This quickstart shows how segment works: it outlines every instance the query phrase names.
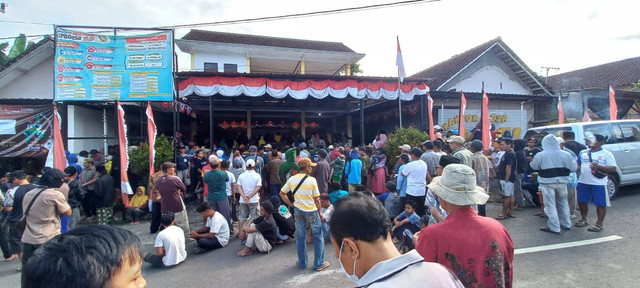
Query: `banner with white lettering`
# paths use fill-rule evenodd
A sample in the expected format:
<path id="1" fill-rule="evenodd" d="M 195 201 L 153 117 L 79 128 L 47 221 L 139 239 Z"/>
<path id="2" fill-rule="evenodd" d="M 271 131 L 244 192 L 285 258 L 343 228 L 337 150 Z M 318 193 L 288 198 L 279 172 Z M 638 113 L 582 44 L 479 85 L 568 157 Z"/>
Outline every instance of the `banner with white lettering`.
<path id="1" fill-rule="evenodd" d="M 507 130 L 511 131 L 515 140 L 522 137 L 527 128 L 526 113 L 525 111 L 517 110 L 490 110 L 489 115 L 490 123 L 494 125 L 496 131 L 501 132 Z M 459 109 L 438 109 L 438 121 L 443 130 L 458 129 L 459 117 Z M 471 135 L 470 133 L 481 121 L 481 109 L 466 109 L 465 114 L 465 126 L 467 130 L 465 135 Z"/>

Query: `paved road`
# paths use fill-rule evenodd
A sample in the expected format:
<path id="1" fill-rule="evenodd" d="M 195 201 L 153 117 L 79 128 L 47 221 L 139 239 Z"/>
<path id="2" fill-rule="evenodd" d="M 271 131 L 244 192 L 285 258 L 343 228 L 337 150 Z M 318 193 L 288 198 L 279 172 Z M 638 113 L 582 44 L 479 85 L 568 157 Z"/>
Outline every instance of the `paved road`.
<path id="1" fill-rule="evenodd" d="M 605 221 L 605 230 L 601 233 L 588 232 L 585 228 L 576 228 L 561 235 L 556 235 L 540 232 L 538 229 L 546 224 L 546 220 L 532 215 L 536 210 L 531 208 L 516 212 L 517 218 L 504 220 L 503 223 L 510 232 L 516 246 L 515 267 L 515 287 L 639 287 L 640 275 L 637 270 L 640 247 L 637 242 L 640 237 L 640 228 L 636 223 L 640 218 L 637 211 L 640 204 L 640 186 L 631 186 L 623 189 L 621 195 L 613 202 Z M 335 251 L 330 243 L 326 243 L 325 259 L 332 265 L 324 272 L 315 272 L 311 269 L 301 270 L 296 267 L 296 251 L 294 242 L 279 246 L 268 255 L 257 253 L 240 259 L 234 255 L 241 247 L 239 241 L 234 239 L 223 249 L 198 255 L 190 254 L 186 262 L 172 269 L 165 270 L 155 269 L 145 265 L 143 273 L 150 287 L 344 287 L 352 287 L 351 283 L 342 272 L 339 263 L 334 256 Z M 0 262 L 0 287 L 19 287 L 19 275 L 17 271 L 18 263 L 14 261 L 8 263 Z M 125 225 L 141 237 L 146 251 L 152 251 L 153 235 L 148 234 L 148 225 L 142 224 L 134 226 Z M 603 237 L 618 236 L 623 238 L 618 240 L 553 250 L 545 250 L 546 245 L 569 243 L 564 245 L 581 245 L 575 241 L 589 240 L 598 241 Z M 494 216 L 498 214 L 500 207 L 498 203 L 489 203 L 487 212 Z M 192 229 L 203 224 L 196 214 L 191 214 Z M 309 260 L 313 259 L 313 247 L 308 247 Z M 526 248 L 533 248 L 544 250 L 539 252 L 527 252 Z M 592 208 L 590 215 L 591 222 L 595 222 L 595 212 Z M 193 248 L 194 243 L 190 243 L 189 248 Z"/>

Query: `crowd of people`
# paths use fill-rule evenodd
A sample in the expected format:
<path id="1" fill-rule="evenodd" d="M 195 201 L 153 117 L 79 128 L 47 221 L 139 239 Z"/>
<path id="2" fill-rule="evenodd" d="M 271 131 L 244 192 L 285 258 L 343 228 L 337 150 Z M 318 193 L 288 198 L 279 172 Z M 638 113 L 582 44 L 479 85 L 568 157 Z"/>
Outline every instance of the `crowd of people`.
<path id="1" fill-rule="evenodd" d="M 414 148 L 407 144 L 388 148 L 386 134 L 382 130 L 371 144 L 352 148 L 351 143 L 330 142 L 315 138 L 309 146 L 304 139 L 289 146 L 274 142 L 258 146 L 200 149 L 192 141 L 185 146 L 177 142 L 175 161 L 162 163 L 156 173 L 150 176 L 148 185 L 137 187 L 134 196 L 122 195 L 123 213 L 134 226 L 150 216 L 150 232 L 156 235 L 155 252 L 136 257 L 132 252 L 139 250 L 139 243 L 126 239 L 109 239 L 127 244 L 114 257 L 119 264 L 112 269 L 122 269 L 124 261 L 134 266 L 143 260 L 156 267 L 173 267 L 187 259 L 187 242 L 196 242 L 195 253 L 224 248 L 234 236 L 243 243 L 236 256 L 245 257 L 255 252 L 267 253 L 294 239 L 297 250 L 299 268 L 304 269 L 309 266 L 305 245 L 314 243 L 313 269 L 320 272 L 330 266 L 324 255 L 325 241 L 332 242 L 343 270 L 358 286 L 382 286 L 386 283 L 429 283 L 438 287 L 511 287 L 513 282 L 513 243 L 507 230 L 497 221 L 516 217 L 516 211 L 527 205 L 545 207 L 538 215 L 549 219 L 541 231 L 558 234 L 571 228 L 588 226 L 588 202 L 596 204 L 598 219 L 588 231 L 601 232 L 608 202 L 603 175 L 615 169 L 615 158 L 601 147 L 605 140 L 601 135 L 589 135 L 585 146 L 572 139 L 574 133 L 566 131 L 559 137 L 552 135 L 515 140 L 506 132 L 485 150 L 481 139 L 468 142 L 465 138 L 438 130 L 438 138 Z M 22 258 L 23 273 L 47 273 L 40 263 L 28 259 L 67 249 L 72 253 L 84 252 L 61 246 L 74 244 L 81 235 L 96 234 L 89 241 L 105 241 L 105 235 L 126 235 L 119 229 L 77 224 L 83 219 L 90 224 L 92 219 L 106 227 L 113 222 L 113 209 L 118 193 L 113 157 L 104 157 L 96 150 L 68 155 L 69 165 L 64 171 L 45 167 L 41 176 L 30 176 L 20 169 L 6 175 L 3 184 L 4 205 L 0 244 L 6 261 Z M 501 195 L 502 209 L 494 218 L 486 217 L 485 204 L 490 197 L 490 192 Z M 187 204 L 194 201 L 205 225 L 193 231 L 189 225 Z M 398 159 L 387 159 L 387 149 L 399 149 Z M 576 206 L 577 201 L 581 218 L 572 225 Z"/>

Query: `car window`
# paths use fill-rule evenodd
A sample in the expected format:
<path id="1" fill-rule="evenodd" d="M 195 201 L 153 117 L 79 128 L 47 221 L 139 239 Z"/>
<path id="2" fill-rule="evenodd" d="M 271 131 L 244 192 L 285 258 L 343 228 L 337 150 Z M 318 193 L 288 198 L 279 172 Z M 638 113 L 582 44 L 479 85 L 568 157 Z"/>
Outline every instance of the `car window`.
<path id="1" fill-rule="evenodd" d="M 613 130 L 613 132 L 617 142 L 624 142 L 624 136 L 621 129 L 619 124 L 612 123 L 611 126 Z"/>
<path id="2" fill-rule="evenodd" d="M 616 137 L 619 141 L 624 142 L 636 142 L 640 141 L 640 128 L 637 123 L 620 123 L 619 125 L 622 137 L 618 137 L 616 134 Z"/>
<path id="3" fill-rule="evenodd" d="M 609 124 L 603 123 L 601 124 L 595 124 L 585 125 L 583 129 L 584 129 L 585 136 L 590 133 L 593 134 L 599 134 L 604 136 L 605 140 L 605 144 L 611 144 L 616 143 L 616 139 L 613 135 Z"/>

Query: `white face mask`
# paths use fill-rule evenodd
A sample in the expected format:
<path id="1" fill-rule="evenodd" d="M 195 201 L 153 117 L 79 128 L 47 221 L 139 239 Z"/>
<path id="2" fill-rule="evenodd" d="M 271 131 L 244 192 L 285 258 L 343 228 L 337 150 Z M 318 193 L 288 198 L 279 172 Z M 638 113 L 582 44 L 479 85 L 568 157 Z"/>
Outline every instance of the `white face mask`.
<path id="1" fill-rule="evenodd" d="M 344 244 L 344 239 L 341 244 L 341 246 L 338 259 L 342 270 L 349 279 L 355 283 L 357 283 L 358 282 L 360 278 L 356 275 L 356 265 L 357 259 L 354 259 L 353 266 L 353 274 L 348 274 L 344 268 L 344 267 L 340 259 L 341 259 L 341 256 Z"/>

